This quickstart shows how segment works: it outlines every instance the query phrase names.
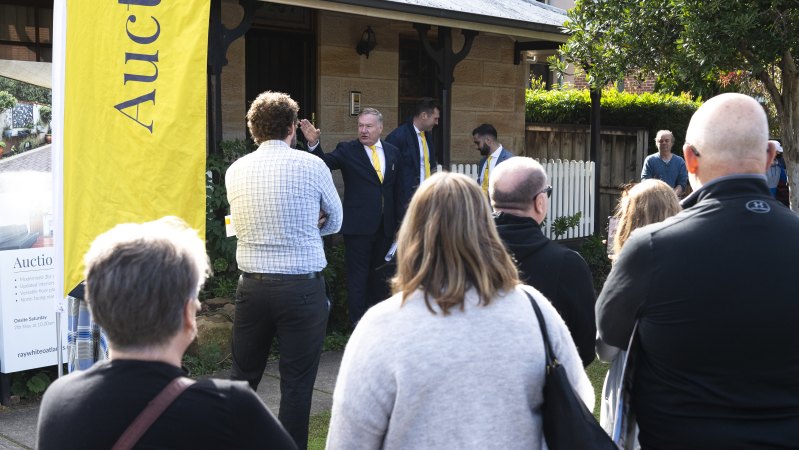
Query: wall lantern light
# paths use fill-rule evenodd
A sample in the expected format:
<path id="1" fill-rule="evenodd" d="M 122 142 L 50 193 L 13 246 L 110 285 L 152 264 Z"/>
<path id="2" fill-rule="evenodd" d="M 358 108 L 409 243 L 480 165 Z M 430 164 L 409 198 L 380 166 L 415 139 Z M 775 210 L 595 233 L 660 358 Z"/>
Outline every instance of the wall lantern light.
<path id="1" fill-rule="evenodd" d="M 364 55 L 368 58 L 370 53 L 377 45 L 375 32 L 369 25 L 363 33 L 361 38 L 356 47 L 356 52 L 360 55 Z"/>

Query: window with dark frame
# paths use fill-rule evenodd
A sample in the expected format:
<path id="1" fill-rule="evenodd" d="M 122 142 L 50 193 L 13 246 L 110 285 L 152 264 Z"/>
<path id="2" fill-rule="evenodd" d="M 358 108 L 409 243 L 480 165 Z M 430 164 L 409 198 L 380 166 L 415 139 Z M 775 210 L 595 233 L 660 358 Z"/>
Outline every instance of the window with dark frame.
<path id="1" fill-rule="evenodd" d="M 399 44 L 398 100 L 399 104 L 398 125 L 407 121 L 412 114 L 415 106 L 424 97 L 437 98 L 440 88 L 437 78 L 437 69 L 435 64 L 426 53 L 419 39 L 407 39 L 401 38 Z"/>
<path id="2" fill-rule="evenodd" d="M 533 80 L 537 80 L 543 84 L 545 89 L 548 90 L 552 89 L 552 77 L 551 70 L 548 64 L 544 63 L 537 62 L 535 63 L 531 63 L 529 69 L 529 79 L 527 85 L 529 89 L 532 85 Z"/>
<path id="3" fill-rule="evenodd" d="M 0 5 L 0 59 L 43 62 L 52 62 L 52 43 L 53 9 L 53 2 L 30 0 L 25 2 L 8 2 Z"/>

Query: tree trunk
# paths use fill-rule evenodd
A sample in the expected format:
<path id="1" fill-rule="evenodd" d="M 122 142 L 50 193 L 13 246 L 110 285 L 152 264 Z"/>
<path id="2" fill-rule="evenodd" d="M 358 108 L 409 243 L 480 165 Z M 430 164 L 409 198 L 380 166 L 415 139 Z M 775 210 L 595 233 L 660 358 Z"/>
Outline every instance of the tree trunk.
<path id="1" fill-rule="evenodd" d="M 799 162 L 791 161 L 786 159 L 786 167 L 787 171 L 788 181 L 790 192 L 790 200 L 791 210 L 798 211 L 797 205 L 799 204 L 799 199 L 797 194 L 799 191 L 799 183 L 797 182 L 799 179 Z"/>
<path id="2" fill-rule="evenodd" d="M 790 192 L 790 206 L 795 211 L 799 211 L 799 122 L 799 78 L 796 73 L 783 70 L 783 113 L 780 118 L 781 138 Z"/>

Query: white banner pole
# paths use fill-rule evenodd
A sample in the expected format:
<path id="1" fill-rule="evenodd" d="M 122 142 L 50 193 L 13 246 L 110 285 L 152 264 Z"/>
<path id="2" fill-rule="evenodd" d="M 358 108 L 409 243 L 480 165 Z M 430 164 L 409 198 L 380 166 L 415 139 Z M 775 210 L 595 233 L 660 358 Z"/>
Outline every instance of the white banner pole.
<path id="1" fill-rule="evenodd" d="M 66 294 L 64 286 L 64 216 L 63 185 L 64 127 L 64 102 L 66 39 L 66 17 L 67 9 L 66 0 L 55 0 L 53 15 L 52 104 L 52 158 L 54 225 L 54 242 L 56 249 L 56 285 L 54 301 L 56 318 L 58 377 L 63 375 L 63 360 L 61 318 L 64 311 Z"/>

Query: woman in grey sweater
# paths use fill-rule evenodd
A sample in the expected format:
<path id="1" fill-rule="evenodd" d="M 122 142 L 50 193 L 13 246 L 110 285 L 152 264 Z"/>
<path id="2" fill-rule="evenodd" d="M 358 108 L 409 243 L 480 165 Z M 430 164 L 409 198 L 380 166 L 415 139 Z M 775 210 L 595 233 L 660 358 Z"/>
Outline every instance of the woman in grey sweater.
<path id="1" fill-rule="evenodd" d="M 543 446 L 540 410 L 545 373 L 545 356 L 539 326 L 525 290 L 533 296 L 543 313 L 554 349 L 581 399 L 592 409 L 594 394 L 566 325 L 548 301 L 534 288 L 520 285 L 516 268 L 497 235 L 487 201 L 476 183 L 464 175 L 439 172 L 423 184 L 413 198 L 398 236 L 398 272 L 393 282 L 394 296 L 368 310 L 356 328 L 346 348 L 336 386 L 327 447 L 331 449 L 371 449 L 468 448 L 537 449 Z"/>

